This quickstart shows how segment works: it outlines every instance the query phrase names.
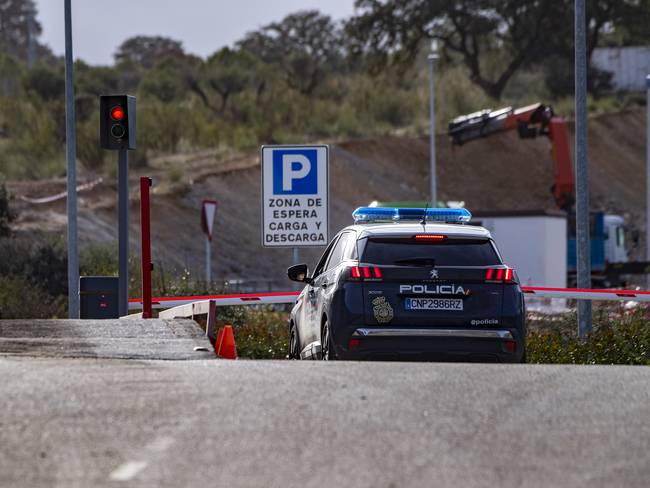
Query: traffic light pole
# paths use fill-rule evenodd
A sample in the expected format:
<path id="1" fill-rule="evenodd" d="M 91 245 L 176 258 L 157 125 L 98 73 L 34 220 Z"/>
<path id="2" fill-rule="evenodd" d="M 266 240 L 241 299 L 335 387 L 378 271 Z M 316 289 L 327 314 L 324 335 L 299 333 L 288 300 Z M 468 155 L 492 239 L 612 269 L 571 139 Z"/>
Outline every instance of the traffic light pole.
<path id="1" fill-rule="evenodd" d="M 118 233 L 119 245 L 119 258 L 118 305 L 119 315 L 124 316 L 128 314 L 128 246 L 129 242 L 128 229 L 129 216 L 128 167 L 128 150 L 124 149 L 120 149 L 118 153 L 118 216 L 119 228 Z"/>

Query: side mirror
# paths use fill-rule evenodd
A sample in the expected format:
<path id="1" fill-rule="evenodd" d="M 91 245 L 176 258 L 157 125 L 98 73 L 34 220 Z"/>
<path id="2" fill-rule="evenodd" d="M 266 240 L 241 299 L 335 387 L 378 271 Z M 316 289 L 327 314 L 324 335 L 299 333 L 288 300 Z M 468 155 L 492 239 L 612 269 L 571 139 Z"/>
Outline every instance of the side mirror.
<path id="1" fill-rule="evenodd" d="M 300 264 L 289 267 L 287 271 L 287 274 L 290 280 L 298 282 L 310 283 L 311 279 L 308 276 L 309 270 L 307 264 Z"/>

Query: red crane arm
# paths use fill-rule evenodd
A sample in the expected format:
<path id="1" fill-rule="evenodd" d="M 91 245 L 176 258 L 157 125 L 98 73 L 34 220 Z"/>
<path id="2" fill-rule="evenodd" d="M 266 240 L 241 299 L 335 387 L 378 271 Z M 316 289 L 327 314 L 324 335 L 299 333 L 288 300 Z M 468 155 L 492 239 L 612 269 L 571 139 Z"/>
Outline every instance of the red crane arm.
<path id="1" fill-rule="evenodd" d="M 539 103 L 517 109 L 510 107 L 497 110 L 490 109 L 458 117 L 450 122 L 448 131 L 454 145 L 461 145 L 466 142 L 491 135 L 495 133 L 516 129 L 521 138 L 533 138 L 539 135 L 546 135 L 551 142 L 554 167 L 554 183 L 552 190 L 557 207 L 569 212 L 575 200 L 574 176 L 571 159 L 569 137 L 566 122 L 560 117 L 555 115 L 551 107 Z"/>
<path id="2" fill-rule="evenodd" d="M 557 207 L 569 213 L 575 201 L 575 184 L 574 175 L 571 158 L 569 134 L 566 122 L 562 117 L 553 117 L 549 123 L 548 130 L 548 136 L 552 143 L 552 154 L 554 162 L 554 184 L 552 188 Z"/>

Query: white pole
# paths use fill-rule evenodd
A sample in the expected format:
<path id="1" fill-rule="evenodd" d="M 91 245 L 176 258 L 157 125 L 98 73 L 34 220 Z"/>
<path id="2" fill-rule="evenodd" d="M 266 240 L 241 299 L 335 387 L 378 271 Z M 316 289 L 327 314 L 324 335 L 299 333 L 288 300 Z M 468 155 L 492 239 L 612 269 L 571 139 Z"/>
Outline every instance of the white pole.
<path id="1" fill-rule="evenodd" d="M 650 261 L 650 75 L 646 76 L 647 100 L 647 129 L 646 152 L 647 175 L 646 182 L 646 257 L 646 261 Z M 647 276 L 647 289 L 650 290 L 650 273 Z"/>
<path id="2" fill-rule="evenodd" d="M 431 205 L 433 208 L 437 207 L 437 182 L 436 159 L 435 123 L 435 97 L 434 74 L 434 67 L 435 63 L 438 58 L 437 49 L 437 45 L 434 40 L 432 43 L 432 53 L 428 56 L 429 70 L 429 98 L 430 104 L 429 108 L 430 124 L 430 184 L 431 186 L 430 191 Z"/>
<path id="3" fill-rule="evenodd" d="M 211 275 L 211 243 L 209 238 L 206 234 L 205 246 L 206 258 L 206 283 L 209 287 L 212 280 Z"/>

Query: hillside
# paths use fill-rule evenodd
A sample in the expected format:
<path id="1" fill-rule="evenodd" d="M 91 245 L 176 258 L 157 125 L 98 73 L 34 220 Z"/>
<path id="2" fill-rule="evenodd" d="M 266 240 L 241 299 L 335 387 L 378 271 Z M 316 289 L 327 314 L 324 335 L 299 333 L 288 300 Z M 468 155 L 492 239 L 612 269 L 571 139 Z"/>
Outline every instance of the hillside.
<path id="1" fill-rule="evenodd" d="M 286 287 L 285 270 L 292 260 L 291 251 L 260 248 L 260 176 L 258 154 L 231 156 L 204 152 L 156 159 L 146 174 L 153 176 L 155 184 L 152 202 L 153 254 L 160 270 L 188 268 L 200 278 L 203 274 L 204 245 L 199 222 L 199 205 L 202 198 L 216 198 L 220 203 L 216 224 L 213 256 L 214 278 L 256 281 L 255 288 Z M 553 208 L 549 187 L 553 184 L 549 142 L 544 138 L 520 141 L 515 133 L 507 133 L 453 148 L 445 135 L 438 135 L 439 198 L 443 200 L 463 200 L 471 211 Z M 331 235 L 350 222 L 350 211 L 373 200 L 414 200 L 427 198 L 429 183 L 429 138 L 386 137 L 344 142 L 331 145 Z M 592 207 L 625 215 L 633 231 L 645 231 L 645 113 L 640 108 L 619 113 L 595 116 L 590 119 L 590 175 Z M 20 214 L 14 226 L 17 234 L 65 234 L 65 199 L 45 204 L 29 203 L 20 198 L 52 195 L 65 189 L 65 180 L 34 182 L 10 182 L 8 186 L 13 196 L 12 205 Z M 79 221 L 81 245 L 116 242 L 116 183 L 105 177 L 103 182 L 79 194 Z M 139 252 L 139 221 L 137 175 L 133 173 L 131 183 L 131 245 L 133 254 Z M 300 251 L 300 259 L 313 264 L 321 250 Z"/>

